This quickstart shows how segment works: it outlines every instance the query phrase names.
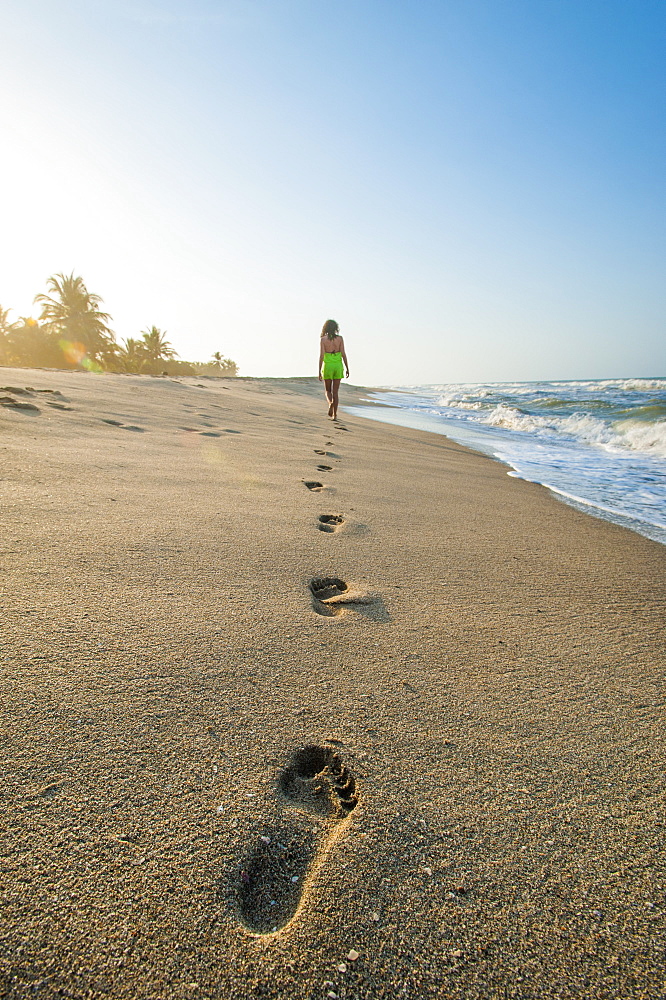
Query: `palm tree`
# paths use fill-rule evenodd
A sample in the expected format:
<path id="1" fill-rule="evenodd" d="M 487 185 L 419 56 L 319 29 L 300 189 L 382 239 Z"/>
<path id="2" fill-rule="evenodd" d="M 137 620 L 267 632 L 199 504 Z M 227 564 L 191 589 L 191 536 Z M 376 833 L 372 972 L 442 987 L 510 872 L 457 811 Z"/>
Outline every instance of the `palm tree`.
<path id="1" fill-rule="evenodd" d="M 32 317 L 20 317 L 18 321 L 12 324 L 4 339 L 4 363 L 21 367 L 62 367 L 62 353 L 53 336 Z"/>
<path id="2" fill-rule="evenodd" d="M 9 336 L 14 328 L 15 324 L 9 321 L 9 317 L 10 309 L 5 309 L 0 306 L 0 364 L 9 364 L 10 353 L 9 348 Z"/>
<path id="3" fill-rule="evenodd" d="M 145 344 L 140 340 L 133 338 L 127 338 L 119 349 L 116 361 L 116 364 L 121 371 L 130 373 L 131 372 L 137 373 L 141 371 L 145 364 L 147 359 Z"/>
<path id="4" fill-rule="evenodd" d="M 0 336 L 4 336 L 12 330 L 14 325 L 8 318 L 11 311 L 11 309 L 5 309 L 0 306 Z"/>
<path id="5" fill-rule="evenodd" d="M 118 351 L 113 332 L 107 324 L 111 317 L 99 309 L 101 297 L 88 291 L 82 278 L 71 273 L 68 277 L 61 273 L 49 277 L 47 286 L 52 295 L 38 294 L 34 301 L 42 305 L 40 319 L 48 332 L 64 342 L 82 345 L 88 358 L 98 361 L 111 360 Z"/>
<path id="6" fill-rule="evenodd" d="M 235 376 L 238 370 L 238 366 L 230 359 L 225 357 L 218 351 L 213 353 L 211 361 L 209 365 L 215 369 L 216 373 L 220 374 Z"/>
<path id="7" fill-rule="evenodd" d="M 149 363 L 155 364 L 172 359 L 177 356 L 177 353 L 166 339 L 166 332 L 154 326 L 142 331 L 144 356 Z"/>

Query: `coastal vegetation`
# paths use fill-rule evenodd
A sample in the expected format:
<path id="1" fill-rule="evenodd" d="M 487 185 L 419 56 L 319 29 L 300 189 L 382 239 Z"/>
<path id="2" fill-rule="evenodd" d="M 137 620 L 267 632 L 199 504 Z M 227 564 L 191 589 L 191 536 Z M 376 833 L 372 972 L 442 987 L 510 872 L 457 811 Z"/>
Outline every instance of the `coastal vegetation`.
<path id="1" fill-rule="evenodd" d="M 167 339 L 166 332 L 153 325 L 143 330 L 137 338 L 129 337 L 119 342 L 110 326 L 111 316 L 100 309 L 103 301 L 100 296 L 89 292 L 81 276 L 60 274 L 51 275 L 47 282 L 47 293 L 38 294 L 33 301 L 41 308 L 37 317 L 21 317 L 13 322 L 9 315 L 11 310 L 0 307 L 0 365 L 19 367 L 38 367 L 147 374 L 235 376 L 238 372 L 237 364 L 217 350 L 206 363 L 181 360 Z"/>

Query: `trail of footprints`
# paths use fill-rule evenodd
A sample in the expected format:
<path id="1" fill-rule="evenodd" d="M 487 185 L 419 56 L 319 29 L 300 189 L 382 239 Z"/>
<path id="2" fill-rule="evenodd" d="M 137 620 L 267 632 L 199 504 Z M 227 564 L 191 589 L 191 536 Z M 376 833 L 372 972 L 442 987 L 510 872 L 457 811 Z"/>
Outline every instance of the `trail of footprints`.
<path id="1" fill-rule="evenodd" d="M 279 822 L 265 828 L 254 847 L 241 864 L 236 891 L 236 906 L 242 922 L 250 933 L 264 935 L 276 933 L 289 924 L 298 911 L 306 888 L 324 862 L 331 847 L 344 828 L 359 800 L 355 776 L 343 762 L 338 752 L 330 747 L 310 744 L 297 750 L 277 777 L 276 787 L 283 809 Z M 309 585 L 312 608 L 320 616 L 332 618 L 341 614 L 346 606 L 372 603 L 373 599 L 351 591 L 347 583 L 338 577 L 313 577 Z M 346 519 L 343 514 L 323 513 L 318 516 L 317 527 L 322 532 L 335 533 L 343 527 Z M 309 491 L 320 492 L 326 488 L 321 481 L 304 479 L 303 483 Z M 333 466 L 319 463 L 317 471 L 332 472 Z M 313 449 L 317 456 L 328 457 L 330 453 L 323 449 Z M 326 447 L 333 447 L 333 441 L 326 441 Z M 348 430 L 340 425 L 337 429 Z"/>
<path id="2" fill-rule="evenodd" d="M 39 406 L 29 398 L 43 393 L 43 402 L 55 409 L 68 410 L 73 408 L 51 397 L 59 397 L 64 398 L 62 393 L 58 390 L 48 389 L 37 389 L 30 387 L 4 386 L 0 390 L 4 395 L 0 396 L 0 406 L 36 413 L 41 412 Z"/>
<path id="3" fill-rule="evenodd" d="M 70 401 L 58 390 L 47 388 L 38 389 L 33 387 L 5 386 L 0 388 L 0 406 L 13 409 L 32 416 L 43 413 L 37 401 L 55 409 L 71 411 L 77 408 L 66 404 Z M 214 427 L 206 418 L 215 419 L 209 414 L 197 411 L 194 415 L 202 419 L 199 426 L 181 426 L 180 430 L 210 438 L 219 438 L 224 434 L 242 434 L 239 430 L 225 427 L 216 429 L 201 430 L 202 427 L 209 428 Z M 120 420 L 112 418 L 99 417 L 101 423 L 135 433 L 144 433 L 146 428 L 133 424 L 127 424 Z M 189 412 L 195 408 L 185 403 L 184 409 Z M 210 403 L 211 407 L 223 409 L 220 404 Z M 222 389 L 229 388 L 223 385 Z"/>

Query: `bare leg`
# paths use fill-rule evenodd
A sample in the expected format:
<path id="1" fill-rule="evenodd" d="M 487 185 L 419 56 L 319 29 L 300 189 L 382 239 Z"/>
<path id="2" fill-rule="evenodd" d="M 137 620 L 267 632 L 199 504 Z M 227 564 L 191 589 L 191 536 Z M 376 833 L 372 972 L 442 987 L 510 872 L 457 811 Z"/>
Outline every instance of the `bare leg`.
<path id="1" fill-rule="evenodd" d="M 332 386 L 334 381 L 330 379 L 324 379 L 326 397 L 329 404 L 328 414 L 329 418 L 334 416 L 334 406 L 333 391 Z"/>
<path id="2" fill-rule="evenodd" d="M 340 379 L 333 379 L 332 382 L 332 399 L 333 419 L 337 419 L 338 401 L 339 393 Z"/>

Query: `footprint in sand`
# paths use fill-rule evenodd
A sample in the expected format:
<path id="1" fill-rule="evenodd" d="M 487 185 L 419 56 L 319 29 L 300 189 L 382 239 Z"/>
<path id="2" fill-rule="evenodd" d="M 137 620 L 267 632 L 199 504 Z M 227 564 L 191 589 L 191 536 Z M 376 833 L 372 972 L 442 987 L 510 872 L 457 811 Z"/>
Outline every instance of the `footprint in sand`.
<path id="1" fill-rule="evenodd" d="M 303 480 L 304 485 L 311 491 L 318 491 L 324 488 L 322 483 L 315 481 L 307 481 Z"/>
<path id="2" fill-rule="evenodd" d="M 6 392 L 15 395 L 20 395 L 29 396 L 34 390 L 27 387 L 25 388 L 14 386 L 4 386 L 0 387 L 0 391 Z"/>
<path id="3" fill-rule="evenodd" d="M 318 455 L 324 456 L 326 455 L 326 451 L 321 449 L 314 449 L 314 453 Z"/>
<path id="4" fill-rule="evenodd" d="M 319 530 L 330 533 L 338 531 L 346 519 L 342 515 L 330 514 L 321 514 L 318 519 L 318 525 Z"/>
<path id="5" fill-rule="evenodd" d="M 339 615 L 342 610 L 338 603 L 329 603 L 332 598 L 341 598 L 348 590 L 348 586 L 342 579 L 326 577 L 328 578 L 315 578 L 311 580 L 309 587 L 312 597 L 312 607 L 319 615 L 330 617 Z"/>
<path id="6" fill-rule="evenodd" d="M 278 777 L 277 788 L 285 807 L 292 807 L 274 827 L 266 828 L 257 845 L 241 866 L 237 891 L 237 905 L 243 924 L 253 933 L 262 935 L 278 932 L 294 918 L 304 897 L 304 892 L 325 860 L 331 848 L 347 825 L 358 800 L 355 778 L 334 749 L 315 745 L 309 745 L 298 749 Z"/>
<path id="7" fill-rule="evenodd" d="M 121 428 L 127 431 L 142 433 L 145 433 L 145 428 L 135 425 L 126 425 L 117 420 L 108 418 L 101 418 L 104 423 L 112 426 Z"/>
<path id="8" fill-rule="evenodd" d="M 332 471 L 332 467 L 328 465 L 323 465 L 323 464 L 317 466 L 317 470 L 320 471 Z"/>
<path id="9" fill-rule="evenodd" d="M 384 621 L 384 613 L 382 601 L 377 595 L 370 596 L 350 589 L 347 583 L 339 578 L 329 577 L 316 577 L 311 580 L 309 586 L 313 610 L 319 615 L 330 618 L 341 615 L 346 607 L 354 607 L 363 608 L 365 613 L 372 612 L 369 616 Z"/>
<path id="10" fill-rule="evenodd" d="M 27 401 L 14 399 L 12 396 L 2 396 L 0 399 L 0 406 L 28 411 L 41 412 L 38 406 L 33 403 Z"/>
<path id="11" fill-rule="evenodd" d="M 7 407 L 36 412 L 41 412 L 38 406 L 26 400 L 13 398 L 16 396 L 27 397 L 36 394 L 47 394 L 51 396 L 57 396 L 64 398 L 62 393 L 58 390 L 48 389 L 38 389 L 31 387 L 4 386 L 0 387 L 0 391 L 10 393 L 11 395 L 0 397 L 0 405 Z M 50 406 L 62 410 L 71 410 L 74 408 L 65 404 L 51 399 L 44 399 L 45 403 Z"/>

